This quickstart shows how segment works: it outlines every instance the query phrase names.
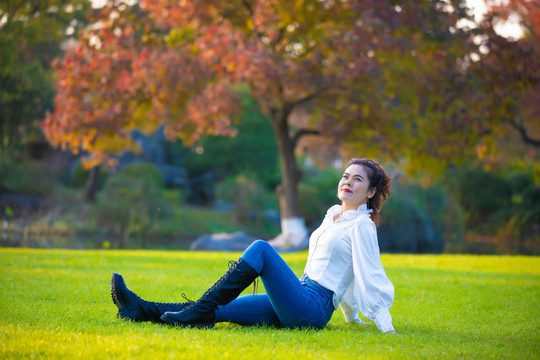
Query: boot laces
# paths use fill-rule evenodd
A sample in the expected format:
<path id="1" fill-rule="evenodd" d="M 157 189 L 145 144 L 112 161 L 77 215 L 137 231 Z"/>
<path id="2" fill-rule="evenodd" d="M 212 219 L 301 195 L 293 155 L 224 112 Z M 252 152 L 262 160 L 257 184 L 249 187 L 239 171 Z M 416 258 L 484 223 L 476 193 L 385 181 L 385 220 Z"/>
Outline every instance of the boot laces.
<path id="1" fill-rule="evenodd" d="M 259 278 L 258 277 L 254 280 L 253 285 L 253 291 L 252 295 L 253 295 L 257 294 L 258 290 L 258 282 Z M 236 263 L 235 261 L 231 260 L 228 262 L 229 270 L 230 272 L 231 267 L 235 265 Z"/>
<path id="2" fill-rule="evenodd" d="M 183 299 L 184 299 L 188 302 L 187 303 L 191 305 L 192 304 L 196 302 L 192 300 L 187 297 L 185 293 L 181 293 L 183 294 L 181 295 Z"/>
<path id="3" fill-rule="evenodd" d="M 155 302 L 153 303 L 157 305 L 174 306 L 184 304 L 185 304 L 184 302 L 174 303 L 167 303 Z M 187 302 L 186 306 L 189 305 L 191 305 L 195 301 L 188 299 L 185 293 L 182 293 L 182 298 Z"/>
<path id="4" fill-rule="evenodd" d="M 253 290 L 252 295 L 256 295 L 258 293 L 259 277 L 256 277 L 253 283 Z M 229 267 L 229 272 L 230 270 L 230 268 L 236 264 L 236 262 L 232 260 L 231 259 L 228 263 Z"/>
<path id="5" fill-rule="evenodd" d="M 216 288 L 220 286 L 221 283 L 225 281 L 225 279 L 229 273 L 233 272 L 236 268 L 235 263 L 236 265 L 236 262 L 231 260 L 228 264 L 229 265 L 229 269 L 227 273 L 222 277 L 210 288 L 196 301 L 191 300 L 184 294 L 186 293 L 182 293 L 182 297 L 186 300 L 188 301 L 188 305 L 181 311 L 185 312 L 189 312 L 188 313 L 192 311 L 196 308 L 196 304 L 203 300 L 207 295 L 212 293 Z"/>
<path id="6" fill-rule="evenodd" d="M 237 269 L 239 261 L 230 260 L 228 263 L 229 268 L 226 274 L 221 277 L 218 281 L 203 294 L 198 301 L 202 300 L 209 294 L 210 294 L 217 288 L 227 279 L 228 275 Z M 183 298 L 188 301 L 190 306 L 185 308 L 186 310 L 190 309 L 196 302 L 189 299 L 182 293 Z M 258 288 L 258 278 L 256 278 L 254 282 L 253 295 L 257 294 Z"/>
<path id="7" fill-rule="evenodd" d="M 206 296 L 210 294 L 224 282 L 228 277 L 228 275 L 232 273 L 236 269 L 238 265 L 237 261 L 230 260 L 228 263 L 229 268 L 226 274 L 221 277 L 218 281 L 203 294 L 199 300 L 206 298 Z"/>

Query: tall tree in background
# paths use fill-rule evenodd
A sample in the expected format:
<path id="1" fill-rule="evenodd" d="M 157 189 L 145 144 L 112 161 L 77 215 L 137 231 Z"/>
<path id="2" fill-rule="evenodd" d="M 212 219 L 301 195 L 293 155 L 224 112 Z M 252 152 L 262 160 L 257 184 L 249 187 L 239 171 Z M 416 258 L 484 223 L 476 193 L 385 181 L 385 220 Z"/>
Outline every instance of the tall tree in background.
<path id="1" fill-rule="evenodd" d="M 492 123 L 496 131 L 503 132 L 509 127 L 518 132 L 521 139 L 524 143 L 536 149 L 540 147 L 540 2 L 530 0 L 510 0 L 503 4 L 494 1 L 488 0 L 489 12 L 482 24 L 485 36 L 484 43 L 486 53 L 473 69 L 483 80 L 487 97 L 483 102 L 484 106 L 483 110 Z M 517 16 L 524 35 L 517 39 L 513 39 L 501 36 L 495 31 L 497 23 L 506 21 L 511 16 Z"/>
<path id="2" fill-rule="evenodd" d="M 86 14 L 90 7 L 90 0 L 11 0 L 0 2 L 0 149 L 15 148 L 37 127 L 37 123 L 44 117 L 46 110 L 53 110 L 54 82 L 51 69 L 51 61 L 61 54 L 61 46 L 62 42 L 75 35 L 80 27 L 85 26 Z"/>
<path id="3" fill-rule="evenodd" d="M 303 135 L 322 133 L 346 138 L 361 144 L 362 153 L 373 151 L 394 155 L 406 147 L 410 153 L 427 148 L 423 141 L 429 138 L 428 150 L 437 149 L 435 141 L 444 141 L 446 129 L 463 129 L 459 90 L 454 89 L 455 84 L 463 86 L 460 63 L 473 46 L 468 30 L 456 27 L 456 23 L 467 16 L 462 1 L 384 1 L 252 0 L 183 2 L 163 0 L 142 0 L 139 6 L 131 7 L 119 1 L 111 1 L 95 15 L 94 25 L 83 34 L 80 46 L 69 52 L 57 66 L 58 76 L 55 110 L 42 124 L 51 144 L 75 151 L 88 151 L 87 165 L 92 166 L 107 160 L 109 154 L 136 147 L 128 133 L 135 128 L 152 131 L 164 123 L 169 138 L 180 138 L 188 144 L 207 134 L 235 134 L 229 126 L 240 110 L 235 86 L 248 83 L 251 94 L 268 116 L 275 132 L 283 181 L 278 188 L 283 232 L 277 242 L 296 245 L 305 244 L 307 232 L 298 207 L 298 183 L 302 174 L 295 158 L 295 149 Z M 307 126 L 295 126 L 291 120 L 298 110 L 309 111 L 311 121 Z M 449 143 L 464 148 L 470 141 L 452 132 Z M 420 88 L 426 94 L 418 100 L 415 93 Z M 448 121 L 440 112 L 456 115 Z M 405 54 L 412 54 L 408 61 L 399 60 Z M 447 98 L 446 89 L 452 89 L 452 96 Z M 404 145 L 396 145 L 395 134 Z M 408 116 L 394 117 L 402 111 Z M 425 151 L 436 156 L 438 151 Z M 403 86 L 407 93 L 401 96 Z"/>

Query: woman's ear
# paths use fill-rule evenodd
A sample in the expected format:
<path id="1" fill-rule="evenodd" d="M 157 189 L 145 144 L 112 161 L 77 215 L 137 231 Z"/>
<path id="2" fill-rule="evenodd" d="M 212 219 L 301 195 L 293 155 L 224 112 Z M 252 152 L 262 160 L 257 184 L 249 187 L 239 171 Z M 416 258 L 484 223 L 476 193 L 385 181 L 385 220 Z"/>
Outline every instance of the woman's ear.
<path id="1" fill-rule="evenodd" d="M 371 189 L 368 193 L 368 199 L 371 199 L 375 194 L 377 190 L 375 188 Z"/>

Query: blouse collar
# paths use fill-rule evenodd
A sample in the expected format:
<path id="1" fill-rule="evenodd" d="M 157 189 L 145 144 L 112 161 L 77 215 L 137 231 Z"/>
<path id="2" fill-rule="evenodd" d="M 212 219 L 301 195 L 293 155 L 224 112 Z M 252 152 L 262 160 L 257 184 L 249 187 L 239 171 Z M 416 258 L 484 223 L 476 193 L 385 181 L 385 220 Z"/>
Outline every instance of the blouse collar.
<path id="1" fill-rule="evenodd" d="M 356 211 L 359 212 L 361 212 L 368 213 L 368 214 L 373 212 L 373 209 L 368 209 L 368 208 L 366 203 L 362 204 L 361 204 Z"/>
<path id="2" fill-rule="evenodd" d="M 367 208 L 367 204 L 361 204 L 358 208 L 357 210 L 350 210 L 343 212 L 340 216 L 336 221 L 343 221 L 350 220 L 362 214 L 369 214 L 373 212 L 373 209 L 369 209 Z M 339 208 L 336 209 L 337 213 L 341 212 L 342 207 L 339 204 Z"/>

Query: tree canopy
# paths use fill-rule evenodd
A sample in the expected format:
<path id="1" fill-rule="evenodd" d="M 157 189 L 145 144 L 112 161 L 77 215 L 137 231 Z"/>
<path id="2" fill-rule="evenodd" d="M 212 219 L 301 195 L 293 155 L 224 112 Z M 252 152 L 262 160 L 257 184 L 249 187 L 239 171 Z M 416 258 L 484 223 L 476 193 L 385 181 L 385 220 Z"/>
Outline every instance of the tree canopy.
<path id="1" fill-rule="evenodd" d="M 94 17 L 95 25 L 84 33 L 79 47 L 71 50 L 57 66 L 58 73 L 56 109 L 44 123 L 49 140 L 77 151 L 82 148 L 103 161 L 107 154 L 132 146 L 127 131 L 135 127 L 150 131 L 165 122 L 169 135 L 189 142 L 209 133 L 227 133 L 232 116 L 238 113 L 238 97 L 231 89 L 231 84 L 248 83 L 252 94 L 274 121 L 276 128 L 297 106 L 311 106 L 318 121 L 311 130 L 322 130 L 335 137 L 350 134 L 351 129 L 364 134 L 363 139 L 378 141 L 377 150 L 402 151 L 390 137 L 411 127 L 418 144 L 407 143 L 406 148 L 423 151 L 448 139 L 448 130 L 465 129 L 463 121 L 453 126 L 448 118 L 460 112 L 456 99 L 468 85 L 458 66 L 475 47 L 468 32 L 455 26 L 458 20 L 467 16 L 461 2 L 404 1 L 393 3 L 374 1 L 345 2 L 337 1 L 234 1 L 221 4 L 213 2 L 177 2 L 146 0 L 138 7 L 131 7 L 122 2 L 110 2 Z M 450 141 L 449 146 L 462 147 L 465 135 Z M 294 141 L 308 129 L 290 129 Z M 439 134 L 427 142 L 434 130 Z"/>
<path id="2" fill-rule="evenodd" d="M 233 123 L 241 112 L 239 86 L 246 84 L 275 131 L 282 176 L 279 192 L 282 213 L 285 218 L 298 216 L 297 187 L 301 172 L 295 161 L 295 149 L 303 135 L 321 134 L 337 139 L 350 153 L 363 154 L 378 158 L 409 159 L 410 168 L 432 171 L 441 170 L 450 163 L 457 164 L 471 154 L 480 136 L 490 133 L 495 113 L 484 110 L 491 77 L 484 77 L 477 69 L 483 54 L 476 38 L 484 29 L 458 26 L 461 20 L 470 18 L 463 0 L 405 0 L 399 1 L 273 0 L 193 1 L 144 0 L 133 6 L 121 1 L 110 1 L 91 18 L 92 25 L 81 32 L 78 46 L 71 49 L 55 66 L 58 76 L 55 109 L 42 124 L 51 144 L 76 152 L 83 151 L 88 154 L 87 165 L 92 166 L 107 161 L 109 155 L 138 147 L 128 135 L 135 128 L 150 132 L 164 124 L 167 137 L 181 139 L 188 145 L 209 134 L 235 135 Z M 301 124 L 290 121 L 299 109 L 309 114 L 309 120 Z M 504 87 L 504 82 L 495 80 L 491 86 Z"/>
<path id="3" fill-rule="evenodd" d="M 76 34 L 86 23 L 86 14 L 90 7 L 89 0 L 11 0 L 0 2 L 0 148 L 10 148 L 19 145 L 36 129 L 37 123 L 44 117 L 46 110 L 53 111 L 54 81 L 51 70 L 51 60 L 61 55 L 61 43 Z"/>
<path id="4" fill-rule="evenodd" d="M 511 0 L 504 4 L 500 4 L 489 0 L 490 12 L 482 24 L 484 39 L 485 54 L 476 65 L 473 70 L 483 79 L 484 83 L 486 96 L 482 110 L 491 121 L 490 123 L 496 131 L 505 131 L 509 127 L 516 131 L 524 143 L 535 148 L 540 147 L 540 5 L 537 1 L 519 0 Z M 497 23 L 507 20 L 512 14 L 519 16 L 519 23 L 524 32 L 523 37 L 516 39 L 507 38 L 497 33 L 496 28 Z"/>

